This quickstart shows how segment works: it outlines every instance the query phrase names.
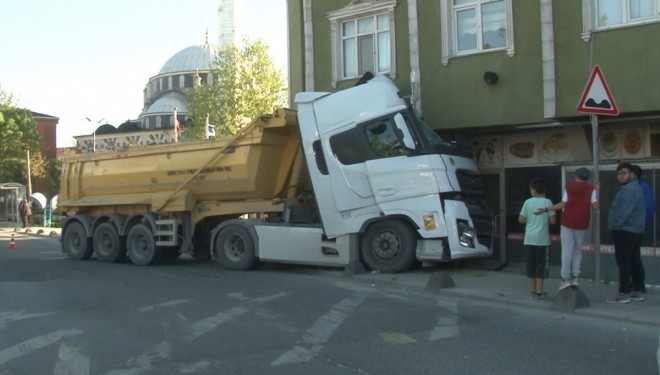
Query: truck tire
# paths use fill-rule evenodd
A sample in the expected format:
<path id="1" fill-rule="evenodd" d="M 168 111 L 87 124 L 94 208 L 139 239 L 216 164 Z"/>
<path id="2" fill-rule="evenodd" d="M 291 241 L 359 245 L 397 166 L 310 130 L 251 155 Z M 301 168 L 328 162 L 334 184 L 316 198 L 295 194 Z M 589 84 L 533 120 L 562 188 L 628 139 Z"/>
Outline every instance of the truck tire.
<path id="1" fill-rule="evenodd" d="M 93 248 L 91 239 L 87 237 L 86 232 L 82 224 L 78 222 L 74 222 L 65 228 L 62 238 L 62 249 L 70 258 L 74 259 L 85 260 L 90 259 L 93 253 Z"/>
<path id="2" fill-rule="evenodd" d="M 140 266 L 152 265 L 160 261 L 162 257 L 162 248 L 155 245 L 155 241 L 152 232 L 148 226 L 144 224 L 138 224 L 129 231 L 127 238 L 127 249 L 128 255 L 133 264 Z"/>
<path id="3" fill-rule="evenodd" d="M 97 259 L 103 262 L 112 263 L 120 262 L 126 255 L 126 243 L 120 237 L 114 225 L 108 221 L 99 225 L 95 231 L 93 236 L 94 252 Z"/>
<path id="4" fill-rule="evenodd" d="M 413 265 L 416 260 L 416 252 L 417 238 L 415 233 L 411 227 L 407 223 L 400 221 L 383 221 L 372 224 L 363 235 L 360 248 L 363 261 L 369 269 L 385 273 L 399 273 L 407 270 Z"/>
<path id="5" fill-rule="evenodd" d="M 253 268 L 258 264 L 258 260 L 255 255 L 255 245 L 254 240 L 249 232 L 245 228 L 238 225 L 229 225 L 221 230 L 216 238 L 215 245 L 215 250 L 216 258 L 223 268 L 231 270 L 247 270 Z"/>

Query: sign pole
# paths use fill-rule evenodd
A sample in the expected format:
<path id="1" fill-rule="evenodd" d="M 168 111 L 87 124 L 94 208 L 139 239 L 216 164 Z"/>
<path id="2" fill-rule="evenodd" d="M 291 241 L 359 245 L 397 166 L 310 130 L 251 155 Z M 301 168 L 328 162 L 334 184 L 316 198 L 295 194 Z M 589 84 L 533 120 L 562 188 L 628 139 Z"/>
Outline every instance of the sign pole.
<path id="1" fill-rule="evenodd" d="M 597 64 L 593 69 L 578 105 L 577 112 L 589 113 L 592 127 L 593 161 L 593 171 L 594 176 L 593 183 L 600 187 L 599 174 L 599 148 L 598 123 L 597 114 L 606 115 L 617 116 L 619 111 L 609 88 L 600 67 Z M 595 281 L 597 285 L 596 299 L 601 302 L 601 271 L 600 218 L 600 192 L 598 192 L 598 204 L 595 210 L 593 221 L 593 240 L 595 252 Z"/>
<path id="2" fill-rule="evenodd" d="M 596 299 L 600 302 L 601 300 L 601 278 L 600 274 L 601 268 L 600 229 L 600 192 L 597 192 L 599 202 L 594 212 L 593 229 L 594 227 L 593 234 L 595 254 L 595 281 L 597 285 Z M 592 128 L 593 160 L 593 182 L 594 186 L 599 186 L 600 183 L 599 178 L 599 151 L 600 147 L 599 140 L 597 115 L 591 114 L 590 116 Z"/>

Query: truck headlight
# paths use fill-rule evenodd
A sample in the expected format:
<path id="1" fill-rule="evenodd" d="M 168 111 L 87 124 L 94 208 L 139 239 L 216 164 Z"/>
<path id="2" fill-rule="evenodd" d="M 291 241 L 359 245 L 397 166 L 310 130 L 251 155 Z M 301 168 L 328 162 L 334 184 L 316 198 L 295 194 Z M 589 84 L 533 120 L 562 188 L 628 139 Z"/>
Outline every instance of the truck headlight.
<path id="1" fill-rule="evenodd" d="M 475 247 L 475 243 L 474 238 L 475 240 L 476 234 L 474 228 L 470 227 L 467 222 L 458 220 L 457 223 L 457 227 L 459 242 L 461 246 L 473 248 Z"/>

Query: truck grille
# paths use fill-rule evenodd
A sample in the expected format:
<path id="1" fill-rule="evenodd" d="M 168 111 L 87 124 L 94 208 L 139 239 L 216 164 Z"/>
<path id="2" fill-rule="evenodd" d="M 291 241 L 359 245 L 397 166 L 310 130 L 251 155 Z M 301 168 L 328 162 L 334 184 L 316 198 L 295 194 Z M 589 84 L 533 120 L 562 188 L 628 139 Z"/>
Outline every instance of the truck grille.
<path id="1" fill-rule="evenodd" d="M 493 242 L 494 224 L 492 209 L 488 204 L 485 197 L 485 191 L 482 180 L 480 175 L 472 171 L 458 170 L 456 175 L 461 191 L 461 199 L 466 205 L 474 225 L 479 243 L 490 248 Z"/>

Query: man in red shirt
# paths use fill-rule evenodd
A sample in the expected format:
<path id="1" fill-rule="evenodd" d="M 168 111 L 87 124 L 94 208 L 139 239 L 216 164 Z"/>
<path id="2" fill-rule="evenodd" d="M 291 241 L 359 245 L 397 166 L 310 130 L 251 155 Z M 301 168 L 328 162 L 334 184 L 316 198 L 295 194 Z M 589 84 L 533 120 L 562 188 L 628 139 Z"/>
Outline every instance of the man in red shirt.
<path id="1" fill-rule="evenodd" d="M 575 180 L 567 183 L 563 196 L 562 201 L 548 208 L 548 210 L 556 210 L 563 209 L 560 232 L 562 253 L 561 257 L 562 261 L 561 272 L 562 281 L 559 290 L 572 286 L 578 286 L 578 277 L 581 269 L 582 247 L 591 216 L 591 208 L 596 208 L 598 203 L 597 196 L 597 189 L 589 183 L 590 171 L 583 167 L 577 169 Z"/>

